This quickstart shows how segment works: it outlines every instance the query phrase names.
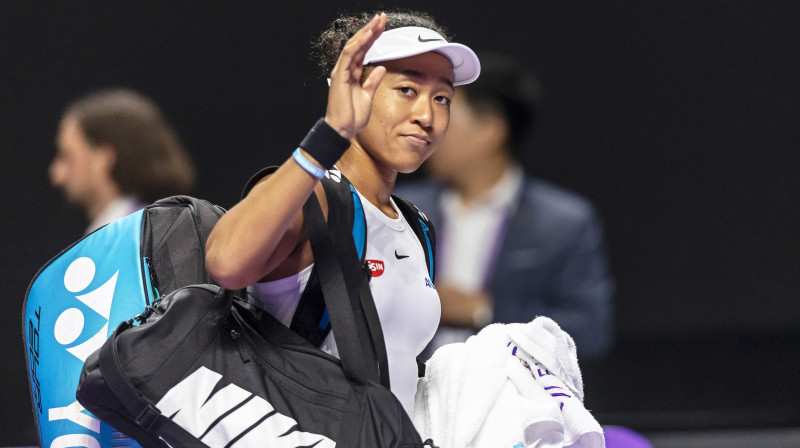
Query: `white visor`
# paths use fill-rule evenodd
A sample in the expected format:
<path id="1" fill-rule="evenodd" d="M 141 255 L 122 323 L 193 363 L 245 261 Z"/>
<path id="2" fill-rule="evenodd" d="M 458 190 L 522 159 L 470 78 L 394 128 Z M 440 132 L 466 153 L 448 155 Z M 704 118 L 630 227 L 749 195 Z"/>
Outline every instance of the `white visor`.
<path id="1" fill-rule="evenodd" d="M 449 43 L 439 34 L 432 30 L 422 27 L 402 27 L 383 32 L 367 52 L 363 61 L 364 65 L 414 56 L 431 51 L 435 51 L 447 57 L 451 62 L 453 66 L 455 86 L 468 84 L 476 80 L 480 73 L 480 62 L 475 53 L 467 46 L 456 43 Z"/>

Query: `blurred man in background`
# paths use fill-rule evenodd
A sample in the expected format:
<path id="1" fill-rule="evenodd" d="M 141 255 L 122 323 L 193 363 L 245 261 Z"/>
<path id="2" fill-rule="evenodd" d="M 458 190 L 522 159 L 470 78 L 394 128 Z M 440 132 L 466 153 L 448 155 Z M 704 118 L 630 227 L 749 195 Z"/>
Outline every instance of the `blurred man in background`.
<path id="1" fill-rule="evenodd" d="M 133 91 L 118 89 L 97 92 L 80 99 L 69 106 L 62 118 L 57 137 L 57 152 L 49 168 L 51 184 L 63 191 L 68 201 L 82 210 L 90 223 L 85 233 L 89 233 L 110 222 L 125 216 L 158 199 L 168 196 L 188 193 L 193 185 L 195 173 L 191 160 L 154 102 Z"/>
<path id="2" fill-rule="evenodd" d="M 538 81 L 513 59 L 496 55 L 481 55 L 482 71 L 478 81 L 468 86 L 458 87 L 451 109 L 451 118 L 447 136 L 426 164 L 432 179 L 400 186 L 397 193 L 415 203 L 437 226 L 436 286 L 442 302 L 442 316 L 439 330 L 427 350 L 427 356 L 443 344 L 462 341 L 489 323 L 529 322 L 539 315 L 550 317 L 575 339 L 580 359 L 599 358 L 609 349 L 612 339 L 612 281 L 609 277 L 601 227 L 592 205 L 584 198 L 536 178 L 526 176 L 517 158 L 523 149 L 526 135 L 533 124 L 538 93 Z"/>

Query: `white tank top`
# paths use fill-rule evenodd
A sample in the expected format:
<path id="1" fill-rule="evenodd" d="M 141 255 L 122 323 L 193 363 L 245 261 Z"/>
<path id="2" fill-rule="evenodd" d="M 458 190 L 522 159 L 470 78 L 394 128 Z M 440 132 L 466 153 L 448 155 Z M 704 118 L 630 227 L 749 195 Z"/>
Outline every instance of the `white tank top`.
<path id="1" fill-rule="evenodd" d="M 393 201 L 392 205 L 399 218 L 395 219 L 388 217 L 359 193 L 367 221 L 367 244 L 365 257 L 373 271 L 370 287 L 382 326 L 387 352 L 391 389 L 409 414 L 413 415 L 413 406 L 417 380 L 417 369 L 416 358 L 434 335 L 440 319 L 441 307 L 438 295 L 429 276 L 424 252 L 421 244 Z M 311 272 L 311 266 L 296 274 L 279 280 L 255 284 L 249 288 L 251 302 L 273 315 L 285 325 L 289 326 Z M 320 348 L 338 357 L 334 338 L 331 332 Z"/>

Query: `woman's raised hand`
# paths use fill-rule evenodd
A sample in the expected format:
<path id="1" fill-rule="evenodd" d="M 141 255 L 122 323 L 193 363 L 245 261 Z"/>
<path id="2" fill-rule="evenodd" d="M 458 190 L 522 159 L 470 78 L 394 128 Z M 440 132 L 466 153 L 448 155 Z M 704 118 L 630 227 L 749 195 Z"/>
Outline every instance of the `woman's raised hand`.
<path id="1" fill-rule="evenodd" d="M 363 129 L 368 122 L 371 110 L 373 97 L 386 71 L 384 67 L 376 66 L 362 85 L 360 81 L 364 69 L 363 62 L 366 53 L 385 28 L 388 16 L 384 13 L 377 15 L 365 26 L 347 41 L 332 72 L 325 120 L 329 125 L 345 138 L 350 139 Z"/>

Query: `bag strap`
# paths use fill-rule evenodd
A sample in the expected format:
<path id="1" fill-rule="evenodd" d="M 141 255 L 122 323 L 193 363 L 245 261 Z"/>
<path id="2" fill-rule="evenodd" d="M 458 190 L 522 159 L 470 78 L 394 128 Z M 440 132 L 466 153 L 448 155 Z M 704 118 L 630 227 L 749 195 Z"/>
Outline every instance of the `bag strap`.
<path id="1" fill-rule="evenodd" d="M 369 286 L 369 274 L 365 274 L 358 292 L 368 328 L 370 332 L 373 352 L 376 360 L 380 384 L 389 389 L 391 385 L 389 376 L 388 357 L 385 346 L 385 342 L 380 321 Z"/>
<path id="2" fill-rule="evenodd" d="M 359 298 L 360 305 L 353 308 L 364 320 L 370 334 L 368 347 L 377 363 L 377 378 L 384 387 L 390 388 L 388 358 L 381 324 L 369 285 L 371 274 L 365 262 L 367 230 L 365 214 L 358 193 L 342 174 L 340 181 L 323 182 L 323 187 L 330 204 L 335 200 L 337 204 L 345 204 L 340 210 L 329 207 L 329 228 L 334 229 L 343 229 L 352 228 L 352 239 L 345 237 L 339 237 L 334 245 L 343 270 L 348 288 Z"/>
<path id="3" fill-rule="evenodd" d="M 435 270 L 434 268 L 436 256 L 436 242 L 435 229 L 432 223 L 425 214 L 409 201 L 396 195 L 391 195 L 403 215 L 422 245 L 425 256 L 431 282 L 435 281 Z"/>
<path id="4" fill-rule="evenodd" d="M 410 201 L 395 195 L 391 195 L 403 215 L 422 245 L 428 269 L 431 282 L 435 282 L 436 237 L 434 226 L 424 213 L 415 206 Z M 423 378 L 426 372 L 426 365 L 417 357 L 418 377 Z"/>
<path id="5" fill-rule="evenodd" d="M 289 326 L 292 330 L 314 346 L 319 347 L 331 329 L 329 315 L 323 299 L 316 264 L 312 269 L 310 276 L 293 316 Z M 250 178 L 243 189 L 242 198 L 246 196 L 254 186 L 266 176 L 275 172 L 279 168 L 276 166 L 270 166 L 261 169 Z M 331 180 L 327 177 L 322 179 L 323 184 Z M 328 207 L 331 208 L 337 211 L 338 207 Z"/>
<path id="6" fill-rule="evenodd" d="M 321 181 L 328 203 L 328 220 L 326 225 L 324 218 L 319 217 L 329 240 L 331 232 L 335 237 L 330 247 L 334 248 L 343 275 L 345 287 L 349 298 L 358 297 L 360 304 L 351 305 L 355 320 L 361 322 L 369 331 L 369 338 L 359 338 L 362 353 L 370 353 L 375 362 L 366 363 L 367 375 L 390 389 L 388 361 L 382 329 L 369 285 L 369 271 L 365 264 L 367 233 L 365 214 L 358 194 L 347 178 L 339 170 L 331 169 Z M 319 272 L 320 266 L 315 252 L 315 265 L 289 327 L 314 345 L 319 346 L 330 328 L 332 319 L 326 306 L 324 297 L 325 285 L 321 284 Z M 243 198 L 265 176 L 275 171 L 277 167 L 267 167 L 252 176 L 243 190 Z M 305 220 L 313 219 L 304 207 Z M 339 341 L 341 331 L 337 331 L 337 345 Z M 419 239 L 421 233 L 415 231 Z M 352 235 L 352 239 L 345 236 Z"/>
<path id="7" fill-rule="evenodd" d="M 317 197 L 313 192 L 303 207 L 305 225 L 311 243 L 312 251 L 322 287 L 322 292 L 336 337 L 337 346 L 344 371 L 349 379 L 359 384 L 367 384 L 368 380 L 378 380 L 377 369 L 375 359 L 371 350 L 365 350 L 363 343 L 371 340 L 370 335 L 365 323 L 356 319 L 354 298 L 345 284 L 344 275 L 335 250 Z"/>

